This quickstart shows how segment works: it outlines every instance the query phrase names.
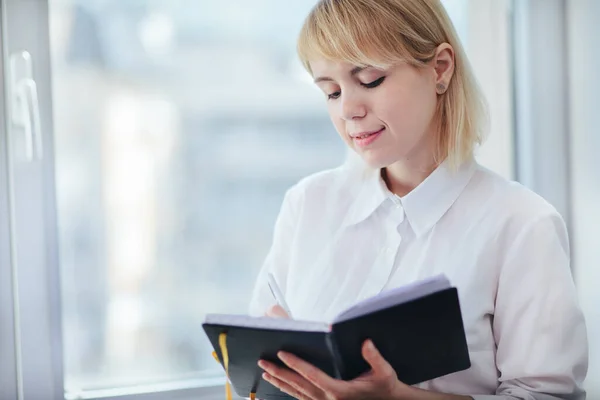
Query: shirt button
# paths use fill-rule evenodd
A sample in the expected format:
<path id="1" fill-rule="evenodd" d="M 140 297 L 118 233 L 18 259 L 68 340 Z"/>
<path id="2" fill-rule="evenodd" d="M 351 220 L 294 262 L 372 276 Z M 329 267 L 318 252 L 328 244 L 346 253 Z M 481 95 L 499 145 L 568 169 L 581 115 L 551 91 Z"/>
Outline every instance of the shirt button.
<path id="1" fill-rule="evenodd" d="M 402 205 L 401 200 L 398 196 L 394 195 L 391 198 L 392 201 L 396 209 L 402 209 Z"/>

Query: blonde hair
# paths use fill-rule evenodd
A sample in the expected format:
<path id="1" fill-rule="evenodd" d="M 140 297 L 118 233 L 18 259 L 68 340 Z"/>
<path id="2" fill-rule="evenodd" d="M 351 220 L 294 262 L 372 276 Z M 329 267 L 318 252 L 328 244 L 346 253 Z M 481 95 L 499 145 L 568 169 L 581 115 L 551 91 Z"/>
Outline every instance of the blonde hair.
<path id="1" fill-rule="evenodd" d="M 307 17 L 299 35 L 297 48 L 299 56 L 306 69 L 312 74 L 309 61 L 316 57 L 345 62 L 358 66 L 370 66 L 385 68 L 403 62 L 420 69 L 433 59 L 440 44 L 447 43 L 453 47 L 455 55 L 455 70 L 446 92 L 441 96 L 436 113 L 440 126 L 435 157 L 437 163 L 446 160 L 455 169 L 466 160 L 472 157 L 476 146 L 482 143 L 487 129 L 487 106 L 450 18 L 439 0 L 320 0 Z"/>

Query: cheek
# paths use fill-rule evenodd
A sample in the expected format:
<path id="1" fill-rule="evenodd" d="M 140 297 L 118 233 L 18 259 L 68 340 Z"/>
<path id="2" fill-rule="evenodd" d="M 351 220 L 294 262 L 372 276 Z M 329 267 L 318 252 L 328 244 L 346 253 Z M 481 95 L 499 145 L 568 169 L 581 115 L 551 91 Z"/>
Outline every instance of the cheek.
<path id="1" fill-rule="evenodd" d="M 414 90 L 405 90 L 387 94 L 385 97 L 385 101 L 380 104 L 380 118 L 395 132 L 402 135 L 407 135 L 409 134 L 418 135 L 428 128 L 435 113 L 437 99 L 435 95 L 435 92 L 431 93 L 423 87 L 419 87 Z"/>

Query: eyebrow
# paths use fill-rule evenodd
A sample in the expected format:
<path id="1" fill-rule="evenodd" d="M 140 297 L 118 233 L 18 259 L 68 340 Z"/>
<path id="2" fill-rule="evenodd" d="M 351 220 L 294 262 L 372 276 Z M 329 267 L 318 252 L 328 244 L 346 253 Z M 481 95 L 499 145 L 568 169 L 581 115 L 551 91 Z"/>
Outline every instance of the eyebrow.
<path id="1" fill-rule="evenodd" d="M 367 67 L 354 67 L 350 72 L 350 76 L 354 76 L 366 68 Z M 317 77 L 316 79 L 315 77 L 314 83 L 316 83 L 326 81 L 333 81 L 333 79 L 329 77 Z"/>

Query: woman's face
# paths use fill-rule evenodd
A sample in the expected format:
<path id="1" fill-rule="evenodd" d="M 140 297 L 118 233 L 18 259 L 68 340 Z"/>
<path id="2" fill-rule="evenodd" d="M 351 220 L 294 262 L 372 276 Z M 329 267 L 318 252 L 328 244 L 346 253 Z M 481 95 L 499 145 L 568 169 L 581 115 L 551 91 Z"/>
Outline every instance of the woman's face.
<path id="1" fill-rule="evenodd" d="M 440 80 L 440 75 L 433 66 L 419 69 L 403 63 L 382 71 L 373 67 L 360 68 L 347 63 L 321 59 L 310 61 L 311 69 L 316 83 L 326 95 L 329 115 L 342 139 L 370 165 L 375 168 L 382 168 L 403 160 L 432 156 L 434 151 L 435 131 L 435 118 L 437 101 L 436 85 Z"/>

